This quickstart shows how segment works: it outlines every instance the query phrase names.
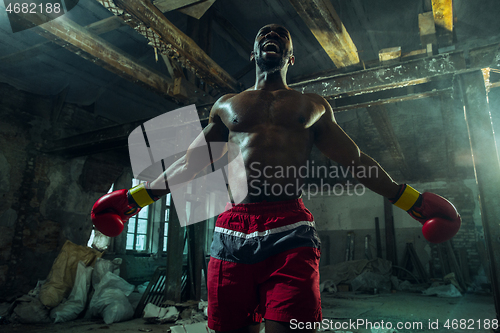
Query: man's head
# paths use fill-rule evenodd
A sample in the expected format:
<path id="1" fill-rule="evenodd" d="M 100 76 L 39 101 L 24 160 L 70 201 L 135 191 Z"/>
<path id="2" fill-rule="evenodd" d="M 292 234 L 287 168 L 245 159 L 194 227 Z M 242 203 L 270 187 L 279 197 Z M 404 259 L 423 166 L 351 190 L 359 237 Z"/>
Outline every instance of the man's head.
<path id="1" fill-rule="evenodd" d="M 250 61 L 255 60 L 258 67 L 264 72 L 272 73 L 286 68 L 289 64 L 293 65 L 295 60 L 293 53 L 293 47 L 291 37 L 289 31 L 284 27 L 278 24 L 270 24 L 261 28 L 257 34 L 254 44 L 254 49 L 251 54 Z"/>

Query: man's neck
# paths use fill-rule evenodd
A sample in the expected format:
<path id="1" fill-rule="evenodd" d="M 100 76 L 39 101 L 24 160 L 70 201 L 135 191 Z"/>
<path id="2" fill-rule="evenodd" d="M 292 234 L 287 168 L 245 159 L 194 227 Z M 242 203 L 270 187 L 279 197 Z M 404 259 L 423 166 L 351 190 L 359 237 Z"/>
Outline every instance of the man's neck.
<path id="1" fill-rule="evenodd" d="M 256 72 L 256 79 L 254 87 L 254 90 L 270 90 L 272 91 L 277 90 L 288 89 L 286 81 L 286 68 L 283 68 L 282 70 L 271 73 L 261 71 L 257 65 Z"/>

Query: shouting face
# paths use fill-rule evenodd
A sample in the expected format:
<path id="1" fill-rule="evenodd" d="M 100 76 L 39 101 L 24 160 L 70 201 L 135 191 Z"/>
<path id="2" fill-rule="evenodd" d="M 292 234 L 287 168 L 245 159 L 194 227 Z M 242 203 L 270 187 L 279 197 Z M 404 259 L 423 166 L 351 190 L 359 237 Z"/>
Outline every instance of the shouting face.
<path id="1" fill-rule="evenodd" d="M 294 62 L 292 42 L 290 34 L 287 29 L 280 25 L 276 24 L 272 24 L 264 26 L 260 29 L 255 39 L 254 46 L 254 50 L 251 56 L 251 60 L 255 60 L 260 69 L 265 72 L 272 73 L 280 70 L 289 64 L 293 64 Z"/>

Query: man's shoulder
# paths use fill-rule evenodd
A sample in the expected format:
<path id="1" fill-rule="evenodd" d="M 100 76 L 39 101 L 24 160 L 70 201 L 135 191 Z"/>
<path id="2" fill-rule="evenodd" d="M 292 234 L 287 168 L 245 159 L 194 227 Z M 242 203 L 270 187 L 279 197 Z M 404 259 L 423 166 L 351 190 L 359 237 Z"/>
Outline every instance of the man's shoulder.
<path id="1" fill-rule="evenodd" d="M 222 96 L 218 99 L 214 105 L 220 104 L 225 102 L 234 97 L 242 93 L 230 93 Z"/>
<path id="2" fill-rule="evenodd" d="M 217 114 L 220 110 L 222 110 L 225 104 L 226 103 L 233 97 L 239 94 L 235 93 L 231 93 L 222 96 L 214 103 L 212 107 L 211 114 L 213 115 Z"/>
<path id="3" fill-rule="evenodd" d="M 314 93 L 303 93 L 304 96 L 312 101 L 316 103 L 323 104 L 328 103 L 324 97 L 318 94 Z"/>

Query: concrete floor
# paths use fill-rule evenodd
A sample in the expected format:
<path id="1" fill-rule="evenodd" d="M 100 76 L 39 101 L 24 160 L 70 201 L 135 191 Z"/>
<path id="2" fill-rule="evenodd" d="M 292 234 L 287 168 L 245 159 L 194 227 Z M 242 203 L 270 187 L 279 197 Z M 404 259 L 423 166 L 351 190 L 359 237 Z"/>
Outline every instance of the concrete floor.
<path id="1" fill-rule="evenodd" d="M 351 293 L 323 293 L 322 298 L 324 320 L 321 323 L 322 328 L 337 332 L 370 333 L 417 332 L 421 333 L 452 332 L 494 332 L 483 327 L 486 322 L 496 318 L 495 310 L 492 296 L 473 294 L 469 294 L 456 298 L 442 298 L 427 296 L 415 293 L 400 292 L 392 294 L 381 294 L 375 295 L 357 294 Z M 170 325 L 166 324 L 158 325 L 145 323 L 143 319 L 136 319 L 125 322 L 107 325 L 101 320 L 90 321 L 83 319 L 65 323 L 41 325 L 24 325 L 18 324 L 0 325 L 0 333 L 23 333 L 28 332 L 53 333 L 121 332 L 151 332 L 155 333 L 168 332 Z M 451 326 L 455 318 L 459 325 L 461 319 L 465 327 L 443 327 L 448 319 Z M 438 320 L 438 328 L 429 327 L 429 323 L 434 323 Z M 398 322 L 408 328 L 397 329 Z M 387 329 L 392 324 L 392 330 Z"/>

